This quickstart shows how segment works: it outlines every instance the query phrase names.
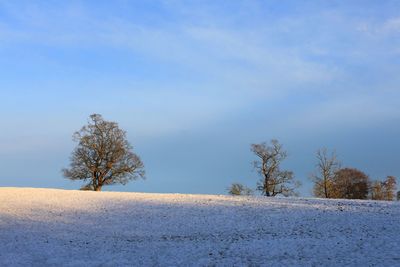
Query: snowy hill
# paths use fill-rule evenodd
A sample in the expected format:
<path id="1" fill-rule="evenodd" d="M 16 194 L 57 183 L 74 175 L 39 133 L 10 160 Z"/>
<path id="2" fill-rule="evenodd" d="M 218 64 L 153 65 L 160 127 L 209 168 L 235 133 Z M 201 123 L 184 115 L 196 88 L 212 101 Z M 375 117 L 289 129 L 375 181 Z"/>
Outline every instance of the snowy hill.
<path id="1" fill-rule="evenodd" d="M 250 197 L 237 197 L 206 195 L 158 194 L 72 191 L 49 189 L 14 188 L 0 188 L 0 266 L 151 266 L 250 266 L 346 266 L 400 266 L 400 204 L 395 202 L 360 201 Z"/>

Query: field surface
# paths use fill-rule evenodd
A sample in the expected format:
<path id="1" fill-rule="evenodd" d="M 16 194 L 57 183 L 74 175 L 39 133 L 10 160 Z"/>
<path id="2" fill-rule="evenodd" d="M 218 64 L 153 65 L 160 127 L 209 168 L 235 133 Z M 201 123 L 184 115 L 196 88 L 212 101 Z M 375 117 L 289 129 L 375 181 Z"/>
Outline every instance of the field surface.
<path id="1" fill-rule="evenodd" d="M 400 202 L 356 201 L 285 198 L 237 197 L 206 195 L 159 194 L 73 191 L 48 189 L 14 188 L 0 188 L 0 266 L 400 266 Z"/>

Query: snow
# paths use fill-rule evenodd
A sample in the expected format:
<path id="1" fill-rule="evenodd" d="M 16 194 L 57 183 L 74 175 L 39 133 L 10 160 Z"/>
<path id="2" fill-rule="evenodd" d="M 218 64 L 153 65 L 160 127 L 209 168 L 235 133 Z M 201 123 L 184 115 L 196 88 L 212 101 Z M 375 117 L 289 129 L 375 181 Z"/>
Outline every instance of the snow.
<path id="1" fill-rule="evenodd" d="M 18 188 L 0 188 L 0 266 L 196 266 L 370 266 L 400 266 L 400 202 L 333 200 L 294 198 L 237 197 L 208 195 L 159 194 L 79 191 L 48 189 Z"/>

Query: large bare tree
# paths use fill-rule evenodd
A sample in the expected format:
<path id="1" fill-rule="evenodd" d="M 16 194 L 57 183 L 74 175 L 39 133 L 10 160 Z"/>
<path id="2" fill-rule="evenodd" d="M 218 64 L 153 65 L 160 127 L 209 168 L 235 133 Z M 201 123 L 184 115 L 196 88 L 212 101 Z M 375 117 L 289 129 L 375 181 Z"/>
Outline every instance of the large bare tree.
<path id="1" fill-rule="evenodd" d="M 71 159 L 70 168 L 62 170 L 65 177 L 72 180 L 83 180 L 87 182 L 81 189 L 89 190 L 100 191 L 104 185 L 109 185 L 118 183 L 125 184 L 129 181 L 144 177 L 144 165 L 138 156 L 132 152 L 132 147 L 127 140 L 126 136 L 126 132 L 119 128 L 117 123 L 104 120 L 100 114 L 92 114 L 87 125 L 80 130 L 74 133 L 73 138 L 78 144 L 72 154 Z"/>
<path id="2" fill-rule="evenodd" d="M 314 182 L 314 186 L 313 190 L 316 197 L 327 198 L 331 198 L 334 184 L 334 180 L 335 174 L 340 168 L 340 163 L 337 158 L 335 151 L 328 155 L 328 150 L 325 148 L 321 148 L 323 149 L 318 150 L 316 154 L 317 162 L 316 166 L 316 170 L 310 177 L 313 182 Z"/>
<path id="3" fill-rule="evenodd" d="M 275 196 L 279 194 L 282 194 L 286 196 L 291 195 L 295 195 L 295 189 L 300 186 L 300 183 L 294 180 L 294 176 L 292 171 L 281 170 L 280 165 L 287 156 L 287 152 L 283 150 L 282 145 L 277 140 L 272 139 L 269 146 L 267 143 L 253 144 L 251 146 L 251 150 L 258 158 L 258 160 L 254 161 L 254 167 L 262 177 L 258 185 L 257 189 L 261 191 L 264 196 Z"/>

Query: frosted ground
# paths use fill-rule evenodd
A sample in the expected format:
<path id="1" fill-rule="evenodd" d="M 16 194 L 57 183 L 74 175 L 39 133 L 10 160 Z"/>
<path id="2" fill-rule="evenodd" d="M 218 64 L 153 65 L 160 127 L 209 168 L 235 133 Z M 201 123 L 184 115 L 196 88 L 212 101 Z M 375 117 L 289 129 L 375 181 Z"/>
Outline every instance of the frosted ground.
<path id="1" fill-rule="evenodd" d="M 0 266 L 188 266 L 400 266 L 400 202 L 359 201 L 250 197 L 237 197 L 205 195 L 159 194 L 73 191 L 45 189 L 0 188 Z"/>

